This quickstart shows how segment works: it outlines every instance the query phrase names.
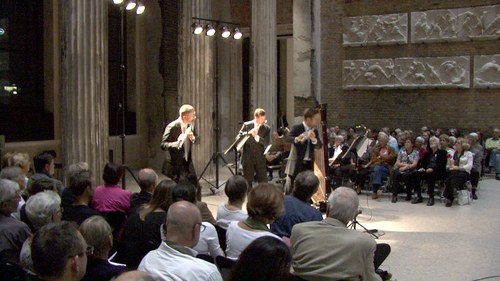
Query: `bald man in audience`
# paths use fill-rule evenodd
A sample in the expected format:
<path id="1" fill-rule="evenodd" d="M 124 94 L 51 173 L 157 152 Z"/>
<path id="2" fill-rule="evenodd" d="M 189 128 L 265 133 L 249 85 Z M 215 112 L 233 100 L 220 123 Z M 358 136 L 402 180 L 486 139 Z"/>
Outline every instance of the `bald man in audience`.
<path id="1" fill-rule="evenodd" d="M 131 202 L 131 206 L 129 212 L 131 214 L 135 212 L 139 207 L 146 203 L 150 202 L 154 190 L 158 182 L 158 176 L 155 171 L 149 168 L 146 168 L 139 171 L 138 176 L 138 183 L 141 189 L 140 193 L 133 193 L 130 200 Z"/>
<path id="2" fill-rule="evenodd" d="M 150 252 L 144 257 L 137 270 L 148 272 L 159 276 L 165 280 L 186 280 L 195 281 L 200 280 L 219 281 L 223 280 L 216 266 L 203 260 L 196 258 L 197 252 L 192 249 L 199 241 L 200 234 L 204 229 L 200 211 L 194 204 L 186 201 L 180 201 L 171 205 L 168 211 L 166 221 L 163 227 L 165 238 L 159 248 Z"/>
<path id="3" fill-rule="evenodd" d="M 117 281 L 160 281 L 161 279 L 154 276 L 149 273 L 140 271 L 131 271 L 124 273 L 114 280 Z"/>

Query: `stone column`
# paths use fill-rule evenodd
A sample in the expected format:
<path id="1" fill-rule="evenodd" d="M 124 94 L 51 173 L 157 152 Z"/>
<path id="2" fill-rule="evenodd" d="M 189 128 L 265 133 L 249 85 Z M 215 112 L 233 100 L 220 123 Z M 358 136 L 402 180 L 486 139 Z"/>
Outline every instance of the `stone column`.
<path id="1" fill-rule="evenodd" d="M 293 63 L 294 73 L 293 77 L 294 81 L 294 96 L 296 97 L 307 98 L 312 96 L 311 70 L 311 0 L 293 0 L 293 46 L 294 50 L 293 59 L 294 57 Z"/>
<path id="2" fill-rule="evenodd" d="M 192 17 L 206 18 L 210 19 L 212 15 L 212 8 L 211 1 L 201 0 L 187 0 L 182 1 L 181 8 L 179 58 L 180 63 L 179 92 L 179 104 L 187 103 L 194 106 L 198 115 L 195 125 L 200 141 L 197 145 L 193 146 L 193 160 L 196 172 L 199 176 L 214 151 L 214 120 L 212 117 L 214 113 L 214 101 L 215 85 L 214 81 L 215 65 L 215 37 L 210 37 L 203 35 L 193 36 L 191 26 L 193 22 Z M 205 176 L 212 175 L 212 164 Z"/>
<path id="3" fill-rule="evenodd" d="M 253 109 L 260 107 L 265 109 L 269 125 L 271 126 L 272 130 L 276 130 L 277 108 L 277 48 L 276 25 L 276 0 L 252 0 L 252 25 L 251 44 L 252 78 L 251 87 L 250 116 L 253 116 Z"/>
<path id="4" fill-rule="evenodd" d="M 63 0 L 61 5 L 62 9 L 62 92 L 61 102 L 62 112 L 61 118 L 62 126 L 62 154 L 63 162 L 66 168 L 71 164 L 81 161 L 87 162 L 94 176 L 95 184 L 100 183 L 103 169 L 108 159 L 108 140 L 109 136 L 108 121 L 108 56 L 107 1 L 97 0 Z"/>

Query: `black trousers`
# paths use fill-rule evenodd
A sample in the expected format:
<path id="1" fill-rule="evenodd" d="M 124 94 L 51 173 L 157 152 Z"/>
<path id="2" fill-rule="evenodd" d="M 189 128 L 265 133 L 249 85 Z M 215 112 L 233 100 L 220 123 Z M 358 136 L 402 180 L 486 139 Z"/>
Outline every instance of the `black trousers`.
<path id="1" fill-rule="evenodd" d="M 448 200 L 453 201 L 454 197 L 454 191 L 462 189 L 465 183 L 469 180 L 470 180 L 470 176 L 468 172 L 462 171 L 452 170 L 454 171 L 450 171 L 448 177 L 446 181 L 446 185 L 443 196 L 448 199 Z"/>
<path id="2" fill-rule="evenodd" d="M 355 176 L 355 171 L 352 165 L 350 164 L 346 164 L 340 166 L 336 168 L 331 168 L 331 175 L 333 175 L 334 183 L 334 187 L 338 187 L 342 184 L 342 180 L 347 177 L 349 179 L 353 180 Z"/>
<path id="3" fill-rule="evenodd" d="M 419 192 L 419 188 L 417 188 L 418 182 L 417 172 L 413 170 L 414 171 L 406 171 L 400 172 L 399 170 L 395 170 L 393 175 L 393 179 L 392 192 L 395 197 L 401 190 L 402 189 L 401 182 L 404 182 L 406 189 L 405 191 L 408 196 L 411 196 L 413 190 L 415 189 L 416 192 L 419 197 L 421 197 L 421 192 Z"/>
<path id="4" fill-rule="evenodd" d="M 383 243 L 381 243 L 376 245 L 376 248 L 374 256 L 374 267 L 376 271 L 385 260 L 389 255 L 391 251 L 391 249 L 390 245 Z"/>
<path id="5" fill-rule="evenodd" d="M 470 176 L 471 184 L 473 188 L 477 188 L 479 182 L 480 174 L 476 169 L 472 169 L 471 172 Z"/>
<path id="6" fill-rule="evenodd" d="M 427 190 L 427 194 L 428 194 L 430 198 L 434 198 L 434 196 L 436 181 L 446 179 L 446 174 L 447 173 L 434 170 L 432 172 L 428 173 L 424 171 L 422 172 L 418 172 L 418 180 L 420 181 L 425 180 L 427 184 L 428 189 Z M 418 187 L 419 191 L 420 189 L 420 184 Z"/>
<path id="7" fill-rule="evenodd" d="M 248 182 L 251 189 L 253 181 L 256 176 L 257 183 L 267 183 L 268 181 L 266 174 L 267 167 L 266 164 L 266 160 L 264 155 L 255 155 L 253 159 L 247 159 L 242 163 L 243 167 L 243 175 Z"/>
<path id="8" fill-rule="evenodd" d="M 370 168 L 361 168 L 357 173 L 355 177 L 355 185 L 358 186 L 362 187 L 365 185 L 366 181 L 369 177 L 370 173 Z"/>

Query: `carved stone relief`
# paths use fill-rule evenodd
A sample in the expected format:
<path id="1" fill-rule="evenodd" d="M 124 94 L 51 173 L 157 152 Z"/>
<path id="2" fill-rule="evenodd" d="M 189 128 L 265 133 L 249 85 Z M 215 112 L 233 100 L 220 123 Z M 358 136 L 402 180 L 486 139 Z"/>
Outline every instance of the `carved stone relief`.
<path id="1" fill-rule="evenodd" d="M 492 40 L 500 38 L 500 5 L 495 5 L 491 6 L 487 6 L 442 10 L 433 10 L 421 12 L 411 12 L 411 43 L 428 42 L 459 41 L 476 40 Z"/>
<path id="2" fill-rule="evenodd" d="M 408 42 L 407 38 L 408 18 L 407 13 L 403 13 L 399 14 L 373 15 L 366 16 L 350 17 L 343 18 L 343 46 L 356 46 L 377 45 L 400 44 L 404 44 Z"/>
<path id="3" fill-rule="evenodd" d="M 495 55 L 482 55 L 474 56 L 474 88 L 500 88 L 500 54 Z"/>
<path id="4" fill-rule="evenodd" d="M 343 61 L 343 89 L 369 89 L 392 88 L 401 88 L 405 89 L 416 88 L 470 88 L 470 61 L 469 57 L 441 57 L 384 59 L 349 60 Z"/>
<path id="5" fill-rule="evenodd" d="M 395 59 L 395 87 L 402 88 L 470 88 L 470 59 L 466 56 L 460 57 L 438 57 L 416 58 L 399 58 Z"/>
<path id="6" fill-rule="evenodd" d="M 343 89 L 366 89 L 389 88 L 394 88 L 394 66 L 393 59 L 367 59 L 365 60 L 347 60 L 343 61 Z"/>

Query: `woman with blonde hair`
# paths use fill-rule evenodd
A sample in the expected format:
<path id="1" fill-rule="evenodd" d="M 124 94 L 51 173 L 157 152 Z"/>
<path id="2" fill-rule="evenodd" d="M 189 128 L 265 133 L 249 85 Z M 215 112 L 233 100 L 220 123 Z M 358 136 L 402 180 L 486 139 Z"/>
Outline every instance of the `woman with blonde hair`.
<path id="1" fill-rule="evenodd" d="M 455 149 L 455 153 L 452 158 L 448 158 L 448 167 L 449 175 L 446 181 L 446 185 L 443 196 L 447 199 L 446 207 L 451 207 L 454 199 L 454 191 L 457 190 L 462 189 L 465 183 L 470 180 L 470 176 L 471 170 L 473 166 L 473 154 L 469 151 L 470 147 L 469 143 L 465 138 L 457 138 L 454 148 Z"/>

